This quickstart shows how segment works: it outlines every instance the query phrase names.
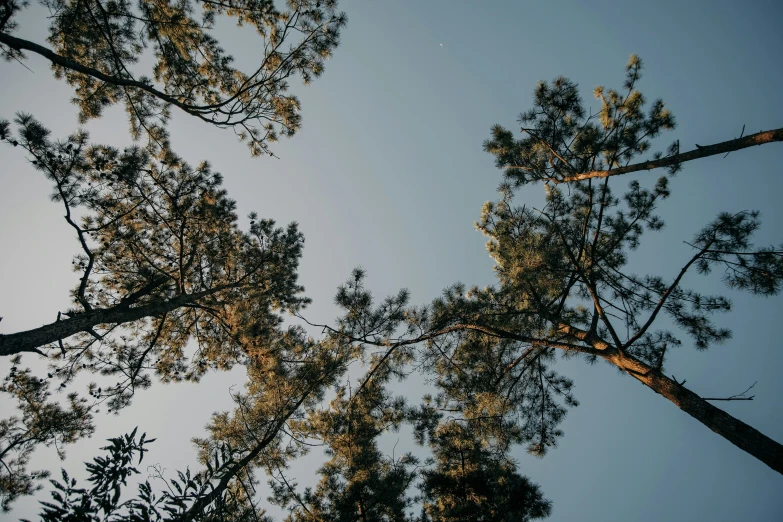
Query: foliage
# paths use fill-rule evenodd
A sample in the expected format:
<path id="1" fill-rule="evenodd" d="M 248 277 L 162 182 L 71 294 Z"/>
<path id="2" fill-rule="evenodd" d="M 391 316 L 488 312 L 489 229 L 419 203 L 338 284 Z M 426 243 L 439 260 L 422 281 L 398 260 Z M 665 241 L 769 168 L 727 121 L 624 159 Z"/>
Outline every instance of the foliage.
<path id="1" fill-rule="evenodd" d="M 4 0 L 0 6 L 0 51 L 6 59 L 22 60 L 25 51 L 36 53 L 51 61 L 55 76 L 66 80 L 75 90 L 74 101 L 79 108 L 81 121 L 99 117 L 107 106 L 123 103 L 129 116 L 132 133 L 137 137 L 145 131 L 153 141 L 165 143 L 171 105 L 218 128 L 230 128 L 248 144 L 253 155 L 270 154 L 269 143 L 277 140 L 279 135 L 290 136 L 301 128 L 300 104 L 297 97 L 288 93 L 289 80 L 297 74 L 307 84 L 323 72 L 325 63 L 339 43 L 340 30 L 346 23 L 345 15 L 336 11 L 337 0 L 288 0 L 287 9 L 279 10 L 273 0 L 202 0 L 143 0 L 136 3 L 125 0 L 40 0 L 41 5 L 49 10 L 49 48 L 10 35 L 18 26 L 15 17 L 28 3 L 15 0 Z M 217 23 L 223 17 L 234 20 L 238 26 L 252 28 L 260 39 L 258 65 L 245 71 L 236 67 L 215 36 Z M 151 73 L 139 73 L 140 66 L 152 62 Z"/>
<path id="2" fill-rule="evenodd" d="M 16 415 L 0 421 L 0 506 L 4 512 L 8 511 L 12 502 L 21 496 L 31 494 L 41 488 L 39 481 L 49 475 L 49 471 L 41 470 L 31 471 L 27 469 L 32 452 L 38 445 L 55 446 L 61 459 L 65 457 L 63 445 L 92 434 L 94 430 L 90 407 L 74 393 L 68 394 L 66 407 L 50 399 L 49 379 L 34 377 L 29 367 L 19 371 L 18 366 L 21 362 L 21 356 L 17 355 L 12 359 L 13 367 L 0 386 L 0 392 L 6 393 L 16 401 Z"/>
<path id="3" fill-rule="evenodd" d="M 528 520 L 548 516 L 551 507 L 534 484 L 516 472 L 516 465 L 507 455 L 509 444 L 485 436 L 477 422 L 462 424 L 432 409 L 407 407 L 403 398 L 394 396 L 385 388 L 391 378 L 402 375 L 412 358 L 387 356 L 384 350 L 365 357 L 370 369 L 357 389 L 342 383 L 349 365 L 363 358 L 371 345 L 351 340 L 346 333 L 361 334 L 358 320 L 362 309 L 379 320 L 364 332 L 392 331 L 385 328 L 400 319 L 399 308 L 408 297 L 404 294 L 388 299 L 377 307 L 362 284 L 363 274 L 359 270 L 337 293 L 345 312 L 337 321 L 344 329 L 328 329 L 325 339 L 314 342 L 300 327 L 277 328 L 275 336 L 268 336 L 247 365 L 248 379 L 242 392 L 234 392 L 235 411 L 215 413 L 208 427 L 208 437 L 195 440 L 203 468 L 195 475 L 188 470 L 173 480 L 166 480 L 157 466 L 154 477 L 165 482 L 163 492 L 156 495 L 148 481 L 140 485 L 136 497 L 119 504 L 120 494 L 110 498 L 106 510 L 87 498 L 96 496 L 89 491 L 54 483 L 57 505 L 44 504 L 44 512 L 62 517 L 86 503 L 95 517 L 89 520 L 270 520 L 256 500 L 261 469 L 272 487 L 271 502 L 288 510 L 287 521 L 366 520 L 408 521 L 444 520 Z M 422 465 L 412 454 L 385 456 L 379 449 L 379 437 L 406 424 L 413 425 L 422 445 L 428 438 L 436 458 Z M 285 473 L 295 459 L 306 458 L 312 448 L 324 446 L 328 461 L 317 471 L 321 478 L 316 487 L 302 489 Z M 117 479 L 105 479 L 99 465 L 90 467 L 91 480 L 107 491 L 127 487 Z M 335 386 L 336 396 L 324 407 L 326 392 Z M 420 518 L 409 512 L 418 504 L 425 508 Z M 132 434 L 119 442 L 132 449 Z M 462 451 L 468 460 L 455 461 L 456 452 Z M 64 489 L 69 500 L 62 500 Z"/>
<path id="4" fill-rule="evenodd" d="M 557 78 L 550 84 L 540 81 L 534 92 L 534 107 L 518 116 L 524 138 L 515 140 L 512 132 L 496 124 L 492 129 L 492 137 L 484 143 L 485 150 L 495 156 L 497 167 L 504 169 L 505 177 L 510 184 L 516 186 L 537 181 L 560 180 L 581 172 L 609 169 L 629 163 L 633 158 L 649 150 L 651 143 L 661 132 L 675 128 L 675 118 L 660 99 L 654 101 L 648 111 L 644 113 L 645 97 L 635 86 L 641 77 L 642 60 L 632 54 L 627 66 L 623 92 L 598 86 L 593 93 L 601 102 L 601 109 L 594 114 L 586 111 L 576 84 L 564 77 Z M 679 153 L 679 142 L 674 142 L 668 149 L 669 156 Z M 668 168 L 672 174 L 681 168 L 678 163 Z M 654 157 L 659 158 L 663 155 L 657 152 Z"/>
<path id="5" fill-rule="evenodd" d="M 732 333 L 714 320 L 715 314 L 731 310 L 731 303 L 725 296 L 704 294 L 684 286 L 686 273 L 722 270 L 727 285 L 765 296 L 778 293 L 783 279 L 783 245 L 755 247 L 751 238 L 760 225 L 758 211 L 722 213 L 687 242 L 692 250 L 679 272 L 670 276 L 636 274 L 628 263 L 645 233 L 662 230 L 665 221 L 656 213 L 660 202 L 670 196 L 670 180 L 663 176 L 651 188 L 633 180 L 623 194 L 615 195 L 615 183 L 609 176 L 558 185 L 576 173 L 626 165 L 650 148 L 652 138 L 674 125 L 673 117 L 659 100 L 644 114 L 644 98 L 636 89 L 642 62 L 633 55 L 626 69 L 625 94 L 597 89 L 603 108 L 588 117 L 573 83 L 564 78 L 536 87 L 535 107 L 520 118 L 526 138 L 514 141 L 510 132 L 496 126 L 486 147 L 506 171 L 499 202 L 486 204 L 476 227 L 488 237 L 487 249 L 496 262 L 497 285 L 483 289 L 456 284 L 426 308 L 408 307 L 405 293 L 373 309 L 360 272 L 356 274 L 350 320 L 333 330 L 361 346 L 382 347 L 386 353 L 374 363 L 376 368 L 387 363 L 401 376 L 414 359 L 439 390 L 419 410 L 420 421 L 433 430 L 444 412 L 469 425 L 481 440 L 492 440 L 502 448 L 523 442 L 531 453 L 541 456 L 558 441 L 567 408 L 577 404 L 570 379 L 555 372 L 556 354 L 582 358 L 589 364 L 601 359 L 646 385 L 742 449 L 783 473 L 783 446 L 717 408 L 664 373 L 668 353 L 688 340 L 699 350 L 727 340 Z M 537 181 L 545 181 L 545 199 L 541 208 L 513 205 L 515 188 Z"/>
<path id="6" fill-rule="evenodd" d="M 166 487 L 162 492 L 156 493 L 153 485 L 147 480 L 137 485 L 138 496 L 121 502 L 123 490 L 128 487 L 131 478 L 141 473 L 133 464 L 137 455 L 139 465 L 148 450 L 145 445 L 155 441 L 142 434 L 137 441 L 135 431 L 120 437 L 109 439 L 110 445 L 102 448 L 106 455 L 94 458 L 86 467 L 89 474 L 87 481 L 92 485 L 89 489 L 78 486 L 76 480 L 69 477 L 66 471 L 62 470 L 62 481 L 52 480 L 51 501 L 42 501 L 42 510 L 40 518 L 43 522 L 68 521 L 79 522 L 153 522 L 182 519 L 194 502 L 215 491 L 220 480 L 235 463 L 232 450 L 225 448 L 214 455 L 214 463 L 200 473 L 191 474 L 190 470 L 179 472 L 175 478 L 165 478 L 156 466 L 154 478 Z M 237 496 L 235 490 L 223 490 L 194 520 L 243 522 L 248 521 L 269 521 L 262 511 L 257 511 L 247 504 L 246 499 Z"/>
<path id="7" fill-rule="evenodd" d="M 299 328 L 277 329 L 263 351 L 256 351 L 248 367 L 247 394 L 233 394 L 238 407 L 233 414 L 227 412 L 215 414 L 207 438 L 195 440 L 204 468 L 196 473 L 178 472 L 176 478 L 166 478 L 159 466 L 154 467 L 153 477 L 162 482 L 162 492 L 158 492 L 149 481 L 139 484 L 137 497 L 120 502 L 128 477 L 140 473 L 130 465 L 134 454 L 142 456 L 144 439 L 135 443 L 134 433 L 111 441 L 109 458 L 96 458 L 88 467 L 94 488 L 87 490 L 68 482 L 67 474 L 63 472 L 65 483 L 52 481 L 54 503 L 43 503 L 42 520 L 148 521 L 168 520 L 191 521 L 270 521 L 255 499 L 257 480 L 254 470 L 262 466 L 268 468 L 279 467 L 300 454 L 290 443 L 287 426 L 296 419 L 302 419 L 305 410 L 314 408 L 323 398 L 323 393 L 346 370 L 345 346 L 333 343 L 316 343 L 306 338 Z"/>
<path id="8" fill-rule="evenodd" d="M 57 315 L 57 321 L 33 330 L 0 335 L 0 353 L 7 356 L 32 351 L 48 356 L 51 379 L 59 380 L 61 392 L 84 370 L 101 376 L 104 382 L 90 384 L 90 395 L 99 403 L 105 402 L 111 413 L 128 406 L 137 390 L 149 387 L 155 378 L 163 382 L 199 380 L 209 370 L 227 370 L 236 364 L 247 364 L 255 352 L 276 332 L 283 310 L 298 310 L 307 303 L 297 282 L 297 268 L 304 240 L 294 223 L 283 229 L 252 213 L 249 232 L 239 230 L 234 203 L 221 187 L 221 176 L 204 163 L 194 169 L 168 149 L 131 147 L 122 151 L 107 146 L 90 144 L 86 133 L 78 132 L 63 141 L 51 142 L 48 131 L 28 114 L 16 118 L 20 129 L 17 137 L 11 134 L 8 122 L 0 122 L 0 140 L 28 151 L 34 166 L 54 183 L 52 198 L 65 207 L 65 221 L 76 234 L 82 252 L 74 258 L 73 269 L 81 276 L 72 293 L 73 308 Z M 27 437 L 20 443 L 16 417 L 3 421 L 9 441 L 5 447 L 15 479 L 2 486 L 3 494 L 29 493 L 40 473 L 24 472 L 30 451 L 38 444 L 69 443 L 92 431 L 87 407 L 72 401 L 70 411 L 52 406 L 45 423 L 63 427 L 68 434 Z M 83 428 L 66 430 L 77 422 L 73 415 L 84 415 Z M 29 393 L 47 394 L 48 379 Z M 27 387 L 37 380 L 26 379 Z"/>
<path id="9" fill-rule="evenodd" d="M 314 411 L 300 424 L 299 429 L 326 446 L 326 453 L 330 458 L 318 471 L 321 479 L 315 489 L 307 488 L 299 495 L 296 483 L 287 479 L 282 468 L 271 474 L 275 503 L 289 508 L 290 514 L 286 520 L 292 522 L 337 521 L 349 520 L 408 521 L 406 510 L 413 504 L 406 492 L 416 478 L 417 459 L 408 453 L 396 458 L 383 456 L 378 448 L 377 438 L 386 432 L 398 430 L 405 419 L 404 399 L 392 397 L 383 386 L 390 376 L 387 368 L 383 375 L 375 375 L 356 396 L 344 386 L 337 388 L 337 395 L 331 402 L 328 410 Z"/>
<path id="10" fill-rule="evenodd" d="M 731 332 L 712 320 L 716 313 L 729 311 L 732 303 L 722 295 L 706 295 L 683 286 L 685 274 L 695 271 L 705 274 L 721 268 L 728 286 L 770 296 L 780 291 L 783 274 L 783 246 L 753 247 L 752 236 L 760 225 L 757 211 L 722 213 L 687 242 L 693 254 L 683 260 L 682 270 L 669 277 L 635 274 L 628 263 L 646 231 L 659 231 L 665 223 L 656 212 L 659 203 L 670 195 L 669 179 L 662 177 L 650 189 L 633 180 L 621 197 L 615 196 L 609 177 L 576 182 L 560 188 L 554 184 L 573 174 L 627 164 L 650 147 L 649 139 L 674 125 L 673 117 L 658 100 L 646 116 L 641 110 L 645 98 L 634 88 L 640 77 L 641 62 L 633 55 L 627 67 L 626 94 L 596 89 L 603 108 L 594 116 L 586 116 L 574 83 L 562 78 L 550 86 L 542 82 L 535 91 L 535 108 L 520 117 L 526 138 L 513 142 L 510 133 L 496 126 L 485 148 L 496 156 L 498 166 L 506 169 L 499 202 L 486 204 L 477 226 L 488 238 L 487 249 L 496 262 L 497 286 L 481 289 L 456 285 L 419 317 L 421 340 L 427 340 L 441 390 L 437 404 L 475 417 L 496 418 L 500 431 L 530 443 L 529 450 L 538 455 L 556 443 L 565 406 L 574 405 L 570 381 L 548 369 L 557 350 L 567 357 L 579 356 L 592 363 L 600 358 L 672 400 L 675 404 L 743 448 L 766 447 L 753 455 L 781 455 L 780 445 L 718 409 L 664 374 L 667 353 L 688 339 L 701 350 L 730 338 Z M 539 180 L 545 181 L 546 198 L 542 208 L 513 205 L 514 188 Z M 722 426 L 711 425 L 720 414 Z M 758 438 L 752 442 L 739 432 Z M 765 462 L 779 470 L 780 463 Z"/>
<path id="11" fill-rule="evenodd" d="M 516 472 L 516 464 L 496 445 L 488 444 L 487 439 L 481 440 L 473 429 L 473 424 L 452 421 L 442 423 L 430 436 L 430 444 L 436 460 L 436 467 L 423 471 L 423 508 L 428 520 L 435 522 L 506 522 L 524 522 L 549 516 L 551 512 L 551 503 L 543 498 L 538 486 Z"/>
<path id="12" fill-rule="evenodd" d="M 52 198 L 65 206 L 67 223 L 75 230 L 82 251 L 73 261 L 74 270 L 81 274 L 73 295 L 74 306 L 55 325 L 57 338 L 30 347 L 45 349 L 57 362 L 57 375 L 67 383 L 80 368 L 120 377 L 118 385 L 93 394 L 108 401 L 112 411 L 127 405 L 136 387 L 149 387 L 151 370 L 163 381 L 197 380 L 209 369 L 227 369 L 237 362 L 244 362 L 254 349 L 253 340 L 281 322 L 278 310 L 296 310 L 308 302 L 300 294 L 296 271 L 304 240 L 294 223 L 286 229 L 276 228 L 273 220 L 259 220 L 253 213 L 249 233 L 238 229 L 234 203 L 221 188 L 221 176 L 204 163 L 194 169 L 166 148 L 153 153 L 134 147 L 121 152 L 108 146 L 89 145 L 87 133 L 79 132 L 61 142 L 50 142 L 47 130 L 28 115 L 16 118 L 21 128 L 19 144 L 31 154 L 35 167 L 55 183 Z M 8 351 L 16 343 L 41 341 L 30 332 L 3 336 L 3 347 Z M 187 342 L 196 341 L 196 352 L 187 356 Z M 73 213 L 83 211 L 80 220 Z"/>

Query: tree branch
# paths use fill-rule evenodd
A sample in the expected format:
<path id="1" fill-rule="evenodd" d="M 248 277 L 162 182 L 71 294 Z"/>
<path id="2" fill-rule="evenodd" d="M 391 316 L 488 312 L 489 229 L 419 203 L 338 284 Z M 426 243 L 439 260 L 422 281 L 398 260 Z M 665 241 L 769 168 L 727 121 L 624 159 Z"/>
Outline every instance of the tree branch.
<path id="1" fill-rule="evenodd" d="M 574 182 L 594 178 L 603 178 L 635 172 L 666 167 L 693 160 L 730 152 L 754 146 L 775 142 L 783 141 L 783 128 L 765 131 L 739 138 L 707 146 L 699 146 L 691 151 L 666 157 L 607 170 L 592 171 L 564 177 L 560 179 L 554 178 L 545 178 L 546 181 L 551 181 L 557 184 Z"/>
<path id="2" fill-rule="evenodd" d="M 744 395 L 753 388 L 754 388 L 757 382 L 755 382 L 745 390 L 739 394 L 733 395 L 727 398 L 708 398 L 704 397 L 703 400 L 722 401 L 726 401 L 747 400 L 753 400 L 755 396 L 750 396 L 748 397 Z"/>

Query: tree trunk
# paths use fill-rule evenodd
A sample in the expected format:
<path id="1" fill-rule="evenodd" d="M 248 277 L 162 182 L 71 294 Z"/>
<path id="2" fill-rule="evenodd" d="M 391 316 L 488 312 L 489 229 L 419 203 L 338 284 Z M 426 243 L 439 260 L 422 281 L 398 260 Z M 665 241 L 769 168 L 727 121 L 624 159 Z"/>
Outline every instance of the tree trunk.
<path id="1" fill-rule="evenodd" d="M 783 445 L 768 437 L 762 433 L 718 408 L 690 390 L 659 372 L 625 355 L 607 358 L 607 359 L 656 392 L 669 400 L 682 410 L 736 446 L 760 460 L 779 473 L 783 474 Z"/>

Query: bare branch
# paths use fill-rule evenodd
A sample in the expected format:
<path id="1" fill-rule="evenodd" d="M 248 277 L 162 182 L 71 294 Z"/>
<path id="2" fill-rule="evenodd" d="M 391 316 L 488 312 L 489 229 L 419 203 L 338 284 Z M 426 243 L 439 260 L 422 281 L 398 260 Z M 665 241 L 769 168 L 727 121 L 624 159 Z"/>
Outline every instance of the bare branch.
<path id="1" fill-rule="evenodd" d="M 744 395 L 753 388 L 754 388 L 757 383 L 758 382 L 754 382 L 754 383 L 742 392 L 738 394 L 725 398 L 702 398 L 705 400 L 720 401 L 724 401 L 753 400 L 756 395 L 750 396 Z"/>

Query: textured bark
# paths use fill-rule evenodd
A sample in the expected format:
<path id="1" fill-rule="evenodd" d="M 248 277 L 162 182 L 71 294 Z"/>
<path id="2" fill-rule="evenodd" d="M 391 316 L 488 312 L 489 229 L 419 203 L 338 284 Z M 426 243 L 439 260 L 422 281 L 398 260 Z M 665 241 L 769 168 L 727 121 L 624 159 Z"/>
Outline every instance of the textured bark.
<path id="1" fill-rule="evenodd" d="M 604 178 L 638 171 L 649 170 L 671 166 L 693 160 L 739 150 L 750 147 L 775 142 L 783 141 L 783 128 L 765 131 L 743 137 L 707 146 L 697 146 L 695 150 L 663 158 L 625 166 L 608 170 L 594 171 L 576 174 L 559 179 L 553 178 L 547 179 L 557 184 L 584 180 L 594 178 Z"/>
<path id="2" fill-rule="evenodd" d="M 93 328 L 102 324 L 122 324 L 138 320 L 142 318 L 158 316 L 186 305 L 195 303 L 202 298 L 228 288 L 239 286 L 239 284 L 234 284 L 191 294 L 183 294 L 170 299 L 134 307 L 120 306 L 107 309 L 95 309 L 76 314 L 66 319 L 54 322 L 31 330 L 5 335 L 0 335 L 0 356 L 7 356 L 27 352 L 33 352 L 40 353 L 38 348 L 54 343 L 81 332 L 88 332 Z"/>
<path id="3" fill-rule="evenodd" d="M 625 370 L 632 376 L 673 403 L 679 408 L 739 448 L 760 460 L 776 471 L 783 474 L 783 445 L 722 410 L 682 385 L 649 367 L 626 356 L 618 355 L 606 359 Z"/>

